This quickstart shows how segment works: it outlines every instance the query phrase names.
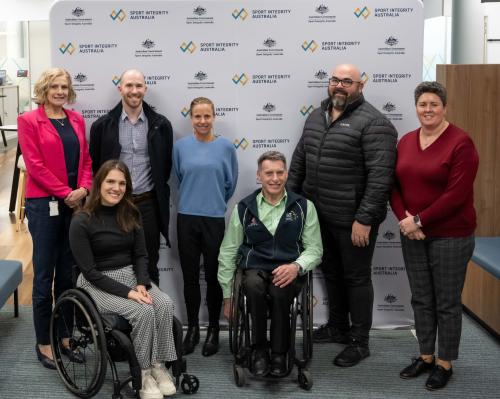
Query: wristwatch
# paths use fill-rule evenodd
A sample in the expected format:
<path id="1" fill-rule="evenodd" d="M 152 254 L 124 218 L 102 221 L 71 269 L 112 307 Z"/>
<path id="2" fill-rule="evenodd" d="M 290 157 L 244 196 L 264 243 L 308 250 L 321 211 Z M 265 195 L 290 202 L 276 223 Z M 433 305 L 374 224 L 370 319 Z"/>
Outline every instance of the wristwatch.
<path id="1" fill-rule="evenodd" d="M 418 214 L 413 216 L 413 220 L 416 225 L 421 228 L 423 227 L 419 216 Z"/>
<path id="2" fill-rule="evenodd" d="M 292 262 L 293 264 L 297 266 L 297 271 L 299 275 L 303 275 L 304 274 L 304 270 L 301 265 L 297 262 Z"/>

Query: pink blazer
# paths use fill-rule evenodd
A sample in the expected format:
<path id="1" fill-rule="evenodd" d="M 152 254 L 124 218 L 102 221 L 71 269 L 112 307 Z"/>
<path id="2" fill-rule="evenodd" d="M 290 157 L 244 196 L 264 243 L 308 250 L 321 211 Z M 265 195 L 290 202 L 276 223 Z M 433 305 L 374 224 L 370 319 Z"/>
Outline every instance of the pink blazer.
<path id="1" fill-rule="evenodd" d="M 43 106 L 39 106 L 37 109 L 18 116 L 18 137 L 27 170 L 26 193 L 26 198 L 37 198 L 51 196 L 64 199 L 73 189 L 69 186 L 62 141 L 58 133 L 46 115 Z M 83 117 L 77 112 L 65 109 L 65 113 L 77 136 L 80 146 L 77 187 L 86 187 L 90 192 L 92 181 L 91 160 L 85 133 L 85 123 Z"/>

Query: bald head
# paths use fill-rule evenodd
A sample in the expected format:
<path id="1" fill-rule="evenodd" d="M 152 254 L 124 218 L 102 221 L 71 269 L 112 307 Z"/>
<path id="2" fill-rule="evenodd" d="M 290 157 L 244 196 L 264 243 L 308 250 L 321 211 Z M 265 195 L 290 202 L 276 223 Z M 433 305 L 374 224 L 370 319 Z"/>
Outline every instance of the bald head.
<path id="1" fill-rule="evenodd" d="M 147 88 L 145 82 L 144 74 L 140 71 L 136 69 L 130 69 L 122 73 L 120 82 L 118 86 L 118 89 L 122 98 L 122 103 L 125 111 L 130 118 L 130 112 L 140 112 L 142 109 L 142 104 Z"/>
<path id="2" fill-rule="evenodd" d="M 360 81 L 361 74 L 360 73 L 359 69 L 353 64 L 340 64 L 335 68 L 333 72 L 333 76 L 335 76 L 341 79 L 348 78 L 352 79 L 354 81 Z"/>
<path id="3" fill-rule="evenodd" d="M 354 64 L 339 64 L 333 71 L 330 79 L 330 83 L 328 89 L 328 94 L 331 99 L 331 103 L 334 110 L 342 112 L 346 108 L 348 104 L 356 100 L 361 95 L 363 87 L 363 82 L 361 82 L 361 75 L 359 70 Z"/>
<path id="4" fill-rule="evenodd" d="M 124 79 L 131 77 L 135 78 L 142 79 L 143 82 L 145 82 L 145 78 L 143 73 L 139 70 L 135 69 L 130 69 L 123 72 L 120 77 L 120 84 L 122 83 Z"/>

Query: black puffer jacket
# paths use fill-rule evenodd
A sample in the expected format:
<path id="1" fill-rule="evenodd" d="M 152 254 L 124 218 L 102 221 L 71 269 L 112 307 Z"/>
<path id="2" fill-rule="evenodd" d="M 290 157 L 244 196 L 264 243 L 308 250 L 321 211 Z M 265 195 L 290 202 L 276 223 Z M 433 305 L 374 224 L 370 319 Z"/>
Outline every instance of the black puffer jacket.
<path id="1" fill-rule="evenodd" d="M 350 227 L 355 219 L 363 225 L 379 225 L 386 216 L 388 198 L 392 187 L 396 158 L 397 131 L 391 123 L 362 96 L 348 105 L 340 117 L 332 123 L 328 121 L 326 115 L 331 107 L 329 99 L 323 101 L 320 108 L 314 110 L 306 121 L 302 136 L 294 152 L 289 171 L 288 186 L 290 190 L 303 195 L 314 203 L 321 218 L 330 224 L 343 227 Z"/>

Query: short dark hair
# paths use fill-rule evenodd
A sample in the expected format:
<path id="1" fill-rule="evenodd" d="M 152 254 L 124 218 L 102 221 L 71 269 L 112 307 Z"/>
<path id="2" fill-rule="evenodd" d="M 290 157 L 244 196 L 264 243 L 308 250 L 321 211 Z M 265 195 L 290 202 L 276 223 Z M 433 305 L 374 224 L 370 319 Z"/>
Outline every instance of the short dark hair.
<path id="1" fill-rule="evenodd" d="M 140 215 L 138 210 L 132 200 L 132 182 L 129 170 L 125 163 L 119 160 L 108 160 L 102 164 L 94 177 L 93 182 L 92 189 L 89 196 L 86 201 L 83 211 L 90 216 L 94 216 L 101 207 L 101 186 L 111 170 L 117 170 L 123 173 L 125 178 L 126 184 L 125 192 L 123 198 L 116 206 L 118 207 L 117 216 L 117 220 L 118 224 L 123 231 L 129 232 L 140 226 Z"/>
<path id="2" fill-rule="evenodd" d="M 418 100 L 422 94 L 427 93 L 431 93 L 435 94 L 439 97 L 442 102 L 443 106 L 446 106 L 447 102 L 447 92 L 445 87 L 441 83 L 434 81 L 424 81 L 417 86 L 414 91 L 415 105 L 417 105 Z"/>
<path id="3" fill-rule="evenodd" d="M 274 161 L 281 161 L 285 164 L 284 165 L 286 169 L 286 158 L 284 154 L 278 151 L 268 151 L 264 153 L 258 158 L 257 164 L 258 162 L 258 168 L 260 169 L 263 162 L 267 160 Z"/>

